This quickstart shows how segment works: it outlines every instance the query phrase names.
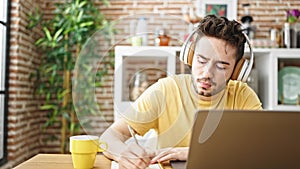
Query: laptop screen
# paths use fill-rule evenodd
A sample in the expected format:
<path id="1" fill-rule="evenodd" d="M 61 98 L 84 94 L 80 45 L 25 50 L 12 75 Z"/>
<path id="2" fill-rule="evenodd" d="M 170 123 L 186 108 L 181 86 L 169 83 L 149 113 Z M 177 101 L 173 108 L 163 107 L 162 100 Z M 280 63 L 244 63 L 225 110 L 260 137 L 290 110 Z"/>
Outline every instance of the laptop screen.
<path id="1" fill-rule="evenodd" d="M 253 169 L 294 168 L 300 168 L 300 163 L 299 159 L 300 155 L 300 112 L 278 111 L 269 111 L 265 110 L 261 111 L 247 111 L 227 110 L 217 115 L 213 114 L 209 115 L 209 113 L 220 113 L 220 112 L 197 111 L 191 139 L 190 148 L 187 164 L 187 169 L 208 169 L 225 168 L 236 169 Z M 203 140 L 203 133 L 201 137 L 201 132 L 204 133 L 205 138 Z M 205 125 L 210 125 L 209 127 L 205 127 Z M 210 131 L 204 131 L 204 128 Z M 210 124 L 211 122 L 216 124 Z"/>

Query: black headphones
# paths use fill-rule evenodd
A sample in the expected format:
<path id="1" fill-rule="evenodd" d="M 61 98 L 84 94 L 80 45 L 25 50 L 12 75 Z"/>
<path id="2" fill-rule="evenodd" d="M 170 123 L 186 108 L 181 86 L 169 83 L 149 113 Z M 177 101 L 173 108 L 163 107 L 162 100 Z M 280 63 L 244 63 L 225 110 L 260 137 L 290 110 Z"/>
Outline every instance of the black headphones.
<path id="1" fill-rule="evenodd" d="M 249 57 L 244 55 L 238 62 L 235 66 L 235 68 L 232 74 L 231 78 L 232 80 L 236 80 L 244 82 L 246 82 L 249 75 L 251 71 L 253 64 L 254 56 L 252 47 L 250 41 L 248 37 L 244 32 L 243 34 L 246 39 L 246 43 L 248 44 L 250 52 L 250 59 Z M 193 56 L 194 56 L 195 43 L 191 41 L 191 40 L 194 35 L 198 30 L 199 29 L 195 29 L 187 38 L 182 47 L 181 46 L 180 56 L 180 60 L 184 62 L 186 64 L 190 66 L 192 65 Z"/>

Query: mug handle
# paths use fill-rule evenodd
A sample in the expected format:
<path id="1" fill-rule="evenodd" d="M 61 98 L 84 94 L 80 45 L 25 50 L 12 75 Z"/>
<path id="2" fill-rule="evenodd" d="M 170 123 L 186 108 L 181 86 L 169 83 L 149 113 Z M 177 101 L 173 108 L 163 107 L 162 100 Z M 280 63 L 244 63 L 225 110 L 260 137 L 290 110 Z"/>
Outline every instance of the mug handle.
<path id="1" fill-rule="evenodd" d="M 108 146 L 106 142 L 103 142 L 99 141 L 98 152 L 103 152 L 107 150 Z"/>

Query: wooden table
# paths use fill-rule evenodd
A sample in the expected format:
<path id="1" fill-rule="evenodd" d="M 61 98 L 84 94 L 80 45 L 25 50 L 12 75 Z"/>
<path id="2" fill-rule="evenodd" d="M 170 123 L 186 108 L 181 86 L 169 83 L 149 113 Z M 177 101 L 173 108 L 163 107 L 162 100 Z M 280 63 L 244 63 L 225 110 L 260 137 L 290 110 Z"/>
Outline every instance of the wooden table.
<path id="1" fill-rule="evenodd" d="M 22 163 L 13 169 L 73 169 L 72 158 L 70 154 L 39 154 Z M 111 167 L 111 160 L 110 160 L 103 155 L 102 154 L 98 154 L 95 161 L 94 168 L 92 169 L 110 169 Z M 164 164 L 164 168 L 167 169 L 172 169 L 169 164 Z"/>

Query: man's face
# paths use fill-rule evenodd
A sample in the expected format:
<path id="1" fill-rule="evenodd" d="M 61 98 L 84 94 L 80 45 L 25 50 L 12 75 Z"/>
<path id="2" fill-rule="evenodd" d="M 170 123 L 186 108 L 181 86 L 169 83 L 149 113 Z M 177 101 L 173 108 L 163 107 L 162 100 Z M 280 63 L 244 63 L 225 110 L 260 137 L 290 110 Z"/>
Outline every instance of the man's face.
<path id="1" fill-rule="evenodd" d="M 193 85 L 195 90 L 198 95 L 208 97 L 216 94 L 226 87 L 227 82 L 230 78 L 234 68 L 237 51 L 236 48 L 227 43 L 223 40 L 212 37 L 208 37 L 204 36 L 196 43 L 194 55 L 193 57 L 192 68 Z"/>

